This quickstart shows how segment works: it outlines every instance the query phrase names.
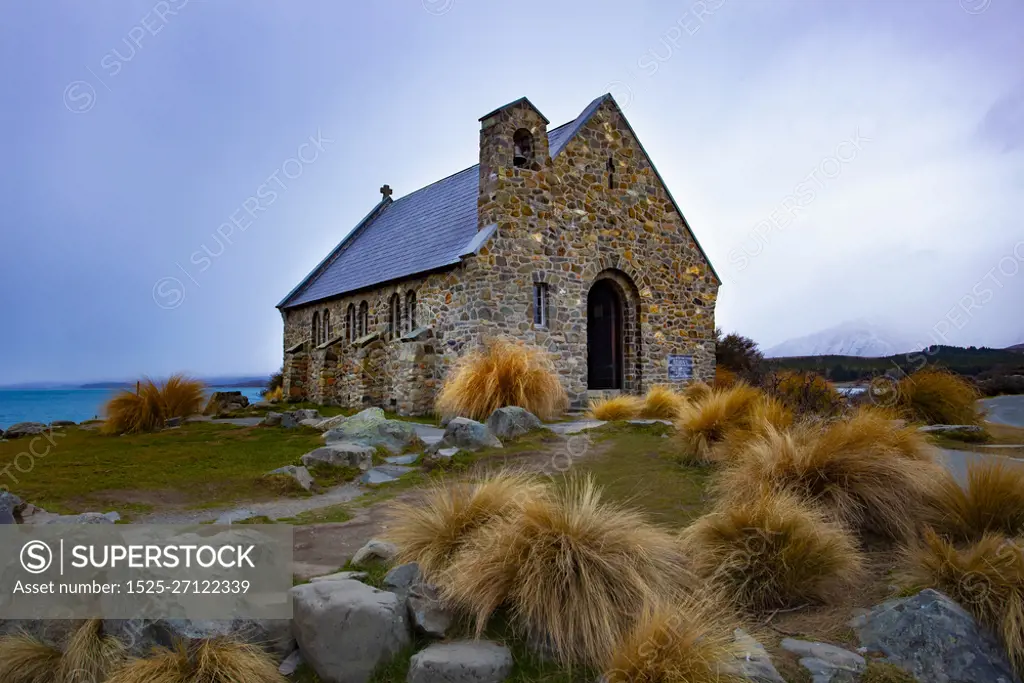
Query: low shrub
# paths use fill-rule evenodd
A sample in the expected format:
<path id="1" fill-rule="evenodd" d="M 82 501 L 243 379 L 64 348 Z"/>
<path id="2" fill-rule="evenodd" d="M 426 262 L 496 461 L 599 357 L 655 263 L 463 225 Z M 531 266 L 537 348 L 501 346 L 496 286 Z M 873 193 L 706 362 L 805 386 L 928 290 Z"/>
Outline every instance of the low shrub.
<path id="1" fill-rule="evenodd" d="M 965 378 L 940 368 L 926 367 L 900 380 L 897 387 L 897 404 L 904 416 L 909 419 L 930 424 L 954 424 L 979 425 L 983 420 L 976 403 L 981 393 Z"/>
<path id="2" fill-rule="evenodd" d="M 425 491 L 421 499 L 413 502 L 396 504 L 390 512 L 388 537 L 399 547 L 399 562 L 417 562 L 426 577 L 436 583 L 445 583 L 447 571 L 454 555 L 477 528 L 499 519 L 506 519 L 518 513 L 522 506 L 529 501 L 544 497 L 548 490 L 539 480 L 527 474 L 505 470 L 491 475 L 476 483 L 454 482 L 436 482 Z"/>
<path id="3" fill-rule="evenodd" d="M 459 360 L 449 373 L 436 401 L 436 410 L 444 417 L 462 416 L 485 421 L 495 409 L 507 406 L 519 406 L 546 420 L 555 419 L 568 408 L 567 393 L 561 384 L 550 355 L 547 351 L 518 342 L 502 339 L 494 339 L 486 343 L 483 349 L 470 352 Z"/>
<path id="4" fill-rule="evenodd" d="M 628 420 L 638 418 L 644 406 L 644 400 L 637 396 L 622 394 L 622 395 L 590 401 L 589 405 L 588 416 L 594 419 L 607 421 Z"/>
<path id="5" fill-rule="evenodd" d="M 676 424 L 682 459 L 686 462 L 705 463 L 728 459 L 730 452 L 753 436 L 762 432 L 768 424 L 782 429 L 792 423 L 792 416 L 787 409 L 749 385 L 739 384 L 732 388 L 712 390 L 704 399 L 685 404 L 680 410 Z"/>
<path id="6" fill-rule="evenodd" d="M 573 479 L 550 495 L 526 500 L 519 513 L 479 527 L 454 557 L 446 597 L 475 617 L 479 635 L 499 606 L 507 605 L 513 622 L 522 633 L 549 639 L 562 663 L 578 663 L 591 666 L 603 666 L 647 605 L 659 596 L 669 596 L 691 580 L 675 537 L 649 524 L 641 514 L 602 500 L 600 491 L 590 479 Z"/>
<path id="7" fill-rule="evenodd" d="M 1019 542 L 998 534 L 985 534 L 974 544 L 964 549 L 958 549 L 951 543 L 930 530 L 925 533 L 923 541 L 906 551 L 900 579 L 913 589 L 933 588 L 947 595 L 973 614 L 976 619 L 999 635 L 1018 674 L 1024 672 L 1024 551 Z"/>
<path id="8" fill-rule="evenodd" d="M 189 645 L 179 644 L 173 649 L 158 648 L 147 658 L 133 660 L 106 679 L 106 683 L 242 683 L 287 683 L 287 679 L 278 672 L 278 667 L 271 656 L 259 647 L 221 638 L 195 642 Z"/>
<path id="9" fill-rule="evenodd" d="M 282 369 L 271 374 L 266 387 L 260 394 L 267 400 L 270 400 L 275 397 L 280 399 L 283 393 L 284 369 L 282 366 Z"/>
<path id="10" fill-rule="evenodd" d="M 710 581 L 720 581 L 726 593 L 734 598 L 739 607 L 754 612 L 798 606 L 807 603 L 829 603 L 843 597 L 862 576 L 863 562 L 856 540 L 842 525 L 828 519 L 824 513 L 787 491 L 771 491 L 740 501 L 721 506 L 695 521 L 682 535 L 684 545 L 698 573 Z"/>
<path id="11" fill-rule="evenodd" d="M 104 408 L 105 420 L 101 428 L 102 432 L 108 434 L 134 433 L 155 431 L 163 428 L 166 420 L 173 417 L 185 418 L 201 411 L 204 399 L 204 385 L 199 381 L 177 373 L 160 385 L 147 378 L 138 382 L 135 391 L 122 390 L 109 400 Z"/>
<path id="12" fill-rule="evenodd" d="M 263 393 L 263 398 L 268 401 L 275 402 L 281 402 L 284 398 L 282 385 Z"/>
<path id="13" fill-rule="evenodd" d="M 703 591 L 695 595 L 660 601 L 648 606 L 624 640 L 617 645 L 605 669 L 603 680 L 609 683 L 720 683 L 741 680 L 732 674 L 739 652 L 733 633 L 740 620 L 730 617 L 730 610 L 715 594 Z"/>
<path id="14" fill-rule="evenodd" d="M 768 426 L 763 434 L 747 442 L 742 451 L 713 483 L 713 490 L 723 499 L 743 501 L 760 494 L 765 488 L 776 491 L 787 490 L 817 506 L 834 519 L 859 532 L 875 533 L 900 542 L 914 535 L 919 520 L 925 518 L 938 485 L 945 473 L 944 468 L 929 456 L 930 451 L 920 435 L 887 419 L 883 414 L 865 410 L 855 414 L 854 419 L 838 421 L 827 425 L 805 424 L 783 431 Z"/>
<path id="15" fill-rule="evenodd" d="M 725 389 L 733 387 L 739 383 L 740 379 L 737 373 L 722 365 L 716 365 L 715 374 L 713 382 L 713 387 L 717 389 Z"/>
<path id="16" fill-rule="evenodd" d="M 782 371 L 769 380 L 771 393 L 790 409 L 798 413 L 807 413 L 828 416 L 838 414 L 843 408 L 844 400 L 833 384 L 815 372 Z"/>
<path id="17" fill-rule="evenodd" d="M 643 406 L 639 416 L 648 419 L 664 419 L 673 420 L 677 418 L 680 410 L 686 401 L 683 395 L 670 387 L 662 385 L 655 385 L 648 390 L 643 399 Z"/>
<path id="18" fill-rule="evenodd" d="M 1018 536 L 1024 534 L 1024 471 L 1018 466 L 1000 462 L 981 461 L 968 464 L 966 488 L 962 486 L 948 471 L 940 481 L 935 494 L 929 522 L 935 530 L 957 541 L 977 540 L 987 533 L 1000 533 L 1009 536 Z"/>

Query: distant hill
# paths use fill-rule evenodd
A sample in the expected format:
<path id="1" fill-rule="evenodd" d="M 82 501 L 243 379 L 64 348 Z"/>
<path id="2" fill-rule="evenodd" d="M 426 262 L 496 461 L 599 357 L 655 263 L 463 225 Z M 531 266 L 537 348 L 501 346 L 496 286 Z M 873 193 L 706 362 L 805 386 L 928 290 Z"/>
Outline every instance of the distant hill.
<path id="1" fill-rule="evenodd" d="M 1018 344 L 1011 346 L 1007 347 L 1006 350 L 1011 351 L 1024 353 L 1024 343 L 1020 343 L 1022 344 Z"/>
<path id="2" fill-rule="evenodd" d="M 1003 368 L 1016 368 L 1024 365 L 1020 353 L 1016 351 L 978 347 L 933 346 L 923 351 L 895 354 L 884 357 L 874 358 L 846 355 L 805 356 L 768 359 L 769 366 L 777 369 L 810 370 L 827 376 L 833 381 L 845 382 L 865 379 L 891 371 L 912 372 L 925 364 L 947 368 L 956 373 L 973 377 L 988 374 L 995 370 Z"/>
<path id="3" fill-rule="evenodd" d="M 136 381 L 111 380 L 85 383 L 80 384 L 51 382 L 30 382 L 6 385 L 1 385 L 0 389 L 15 390 L 44 390 L 67 389 L 112 389 L 135 388 Z M 269 375 L 241 376 L 222 376 L 202 377 L 198 378 L 208 386 L 230 388 L 255 387 L 266 387 L 269 380 Z"/>
<path id="4" fill-rule="evenodd" d="M 830 356 L 884 357 L 917 349 L 922 346 L 874 321 L 858 320 L 848 322 L 811 334 L 785 341 L 766 350 L 764 355 L 769 358 L 783 357 Z"/>

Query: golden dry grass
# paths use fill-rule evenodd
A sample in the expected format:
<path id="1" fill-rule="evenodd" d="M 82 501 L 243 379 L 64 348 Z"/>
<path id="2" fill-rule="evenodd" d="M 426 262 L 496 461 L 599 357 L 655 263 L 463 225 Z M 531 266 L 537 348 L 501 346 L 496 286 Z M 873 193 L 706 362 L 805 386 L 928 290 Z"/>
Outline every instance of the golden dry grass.
<path id="1" fill-rule="evenodd" d="M 438 396 L 435 406 L 438 413 L 447 417 L 462 416 L 483 421 L 497 408 L 508 406 L 519 406 L 546 420 L 555 419 L 568 408 L 568 397 L 559 380 L 550 354 L 542 349 L 506 339 L 494 339 L 487 342 L 482 349 L 473 351 L 462 357 L 451 370 Z"/>
<path id="2" fill-rule="evenodd" d="M 103 623 L 102 619 L 93 619 L 86 622 L 77 629 L 65 645 L 59 668 L 57 680 L 69 683 L 76 683 L 88 681 L 105 681 L 109 675 L 125 664 L 127 660 L 127 653 L 123 644 L 117 638 L 103 634 Z"/>
<path id="3" fill-rule="evenodd" d="M 940 368 L 926 367 L 900 380 L 897 387 L 897 404 L 906 418 L 930 424 L 954 424 L 979 425 L 983 421 L 975 401 L 981 396 L 975 386 L 961 376 Z"/>
<path id="4" fill-rule="evenodd" d="M 618 643 L 624 638 L 646 604 L 690 584 L 690 577 L 675 537 L 649 524 L 642 514 L 602 500 L 600 491 L 590 478 L 572 480 L 547 496 L 528 500 L 517 515 L 479 527 L 456 554 L 450 569 L 452 580 L 445 592 L 447 598 L 476 618 L 478 632 L 483 630 L 497 607 L 507 605 L 514 623 L 523 633 L 548 637 L 562 662 L 598 666 L 605 664 Z"/>
<path id="5" fill-rule="evenodd" d="M 265 652 L 257 647 L 225 639 L 218 638 L 199 642 L 188 646 L 180 644 L 173 649 L 158 648 L 147 658 L 134 660 L 114 673 L 105 683 L 288 683 L 286 679 L 280 674 L 274 660 Z"/>
<path id="6" fill-rule="evenodd" d="M 589 403 L 588 418 L 607 421 L 628 420 L 638 418 L 644 406 L 644 399 L 640 397 L 626 394 L 602 399 L 592 400 Z"/>
<path id="7" fill-rule="evenodd" d="M 714 389 L 702 400 L 686 403 L 680 410 L 676 425 L 678 432 L 677 436 L 682 460 L 693 463 L 706 463 L 728 459 L 734 450 L 751 437 L 763 432 L 768 425 L 783 428 L 792 423 L 792 413 L 778 402 L 766 396 L 757 389 L 743 383 L 728 389 Z"/>
<path id="8" fill-rule="evenodd" d="M 643 399 L 643 406 L 639 416 L 648 419 L 662 419 L 675 420 L 678 416 L 680 410 L 686 402 L 686 398 L 679 392 L 670 387 L 662 385 L 655 385 L 648 390 Z"/>
<path id="9" fill-rule="evenodd" d="M 283 400 L 283 386 L 278 386 L 263 395 L 263 399 L 267 401 L 279 401 Z"/>
<path id="10" fill-rule="evenodd" d="M 1024 550 L 1019 541 L 997 534 L 984 534 L 977 543 L 961 550 L 930 530 L 925 533 L 923 541 L 907 550 L 901 580 L 912 588 L 933 588 L 949 596 L 974 615 L 979 622 L 987 626 L 1000 636 L 1012 664 L 1019 674 L 1024 672 Z"/>
<path id="11" fill-rule="evenodd" d="M 720 582 L 726 594 L 730 595 L 742 609 L 758 612 L 768 610 L 834 602 L 845 597 L 850 588 L 863 577 L 863 560 L 855 539 L 844 526 L 831 520 L 820 510 L 787 491 L 764 492 L 750 499 L 722 505 L 699 519 L 682 533 L 682 542 L 698 573 L 709 581 Z"/>
<path id="12" fill-rule="evenodd" d="M 1015 464 L 987 461 L 979 461 L 968 464 L 966 487 L 962 487 L 949 472 L 942 478 L 933 500 L 934 506 L 928 521 L 935 530 L 957 541 L 979 540 L 986 533 L 993 532 L 1013 536 L 1024 535 L 1024 470 Z"/>
<path id="13" fill-rule="evenodd" d="M 475 529 L 498 518 L 505 519 L 517 513 L 525 502 L 546 495 L 547 489 L 538 479 L 524 473 L 505 470 L 494 473 L 475 483 L 437 481 L 426 489 L 422 498 L 410 503 L 398 503 L 390 512 L 388 536 L 399 548 L 399 562 L 417 562 L 426 577 L 436 583 L 447 583 L 445 575 L 453 556 Z"/>
<path id="14" fill-rule="evenodd" d="M 733 636 L 733 629 L 739 626 L 739 619 L 731 618 L 730 611 L 716 595 L 708 591 L 674 600 L 659 600 L 647 606 L 631 631 L 615 649 L 605 669 L 604 680 L 610 683 L 722 683 L 740 681 L 733 673 L 739 651 Z"/>
<path id="15" fill-rule="evenodd" d="M 713 388 L 703 381 L 696 381 L 686 386 L 682 393 L 685 399 L 690 402 L 702 400 L 710 394 Z"/>
<path id="16" fill-rule="evenodd" d="M 138 383 L 137 390 L 121 390 L 104 407 L 105 420 L 101 428 L 102 433 L 115 434 L 149 432 L 161 429 L 169 417 L 187 417 L 202 411 L 205 386 L 199 381 L 177 373 L 160 385 L 146 377 Z"/>
<path id="17" fill-rule="evenodd" d="M 0 638 L 0 680 L 4 683 L 54 683 L 59 681 L 58 677 L 61 657 L 61 652 L 24 633 L 18 633 Z"/>
<path id="18" fill-rule="evenodd" d="M 850 419 L 823 425 L 803 424 L 782 432 L 770 426 L 761 436 L 747 442 L 742 451 L 714 482 L 713 489 L 720 498 L 740 501 L 752 498 L 764 490 L 789 490 L 854 531 L 876 533 L 899 542 L 916 534 L 918 521 L 924 519 L 946 470 L 931 457 L 921 435 L 909 432 L 880 413 L 864 410 Z"/>

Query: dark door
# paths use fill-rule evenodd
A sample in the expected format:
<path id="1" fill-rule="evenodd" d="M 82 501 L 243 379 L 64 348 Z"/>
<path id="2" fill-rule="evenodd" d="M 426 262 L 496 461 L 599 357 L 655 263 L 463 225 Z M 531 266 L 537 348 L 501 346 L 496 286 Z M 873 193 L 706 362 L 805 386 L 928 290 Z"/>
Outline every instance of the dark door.
<path id="1" fill-rule="evenodd" d="M 588 350 L 588 388 L 595 390 L 622 389 L 622 310 L 620 298 L 613 285 L 607 279 L 596 283 L 591 289 L 588 295 L 587 322 Z"/>

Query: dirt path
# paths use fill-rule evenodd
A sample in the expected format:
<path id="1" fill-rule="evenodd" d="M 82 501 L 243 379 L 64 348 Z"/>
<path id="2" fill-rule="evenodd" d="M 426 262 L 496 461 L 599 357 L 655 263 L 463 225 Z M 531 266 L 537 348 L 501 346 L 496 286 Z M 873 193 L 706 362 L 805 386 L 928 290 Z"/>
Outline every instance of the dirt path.
<path id="1" fill-rule="evenodd" d="M 190 524 L 214 521 L 224 513 L 234 510 L 244 509 L 253 511 L 256 515 L 276 519 L 293 517 L 299 514 L 351 501 L 366 493 L 367 489 L 355 483 L 347 483 L 327 490 L 325 493 L 306 498 L 280 498 L 262 502 L 245 503 L 239 506 L 193 510 L 165 511 L 140 515 L 133 520 L 135 523 L 150 524 Z"/>

